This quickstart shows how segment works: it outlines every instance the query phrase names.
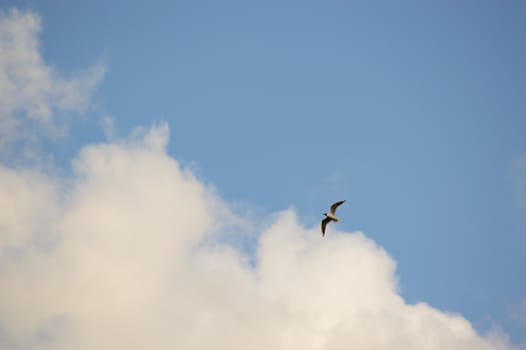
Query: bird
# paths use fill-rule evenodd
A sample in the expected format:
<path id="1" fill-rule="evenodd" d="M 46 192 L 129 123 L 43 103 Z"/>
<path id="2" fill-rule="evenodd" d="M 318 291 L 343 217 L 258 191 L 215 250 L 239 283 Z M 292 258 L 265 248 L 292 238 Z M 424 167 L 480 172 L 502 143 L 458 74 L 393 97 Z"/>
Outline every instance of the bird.
<path id="1" fill-rule="evenodd" d="M 321 221 L 321 225 L 322 237 L 323 235 L 324 237 L 327 224 L 331 222 L 331 221 L 338 222 L 339 222 L 339 218 L 335 215 L 336 210 L 339 206 L 345 202 L 345 200 L 341 200 L 341 201 L 336 202 L 331 205 L 329 213 L 324 213 L 325 218 Z"/>

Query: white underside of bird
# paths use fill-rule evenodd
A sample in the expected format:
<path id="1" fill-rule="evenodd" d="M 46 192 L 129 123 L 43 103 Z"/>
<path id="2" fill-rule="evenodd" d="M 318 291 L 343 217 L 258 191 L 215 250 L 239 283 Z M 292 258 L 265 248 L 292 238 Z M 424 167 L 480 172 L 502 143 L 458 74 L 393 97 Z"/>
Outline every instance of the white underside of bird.
<path id="1" fill-rule="evenodd" d="M 334 220 L 335 223 L 339 222 L 339 219 L 335 214 L 337 207 L 345 202 L 345 200 L 341 200 L 332 204 L 330 208 L 330 212 L 328 213 L 324 213 L 325 217 L 321 222 L 321 227 L 322 235 L 324 237 L 327 224 Z"/>

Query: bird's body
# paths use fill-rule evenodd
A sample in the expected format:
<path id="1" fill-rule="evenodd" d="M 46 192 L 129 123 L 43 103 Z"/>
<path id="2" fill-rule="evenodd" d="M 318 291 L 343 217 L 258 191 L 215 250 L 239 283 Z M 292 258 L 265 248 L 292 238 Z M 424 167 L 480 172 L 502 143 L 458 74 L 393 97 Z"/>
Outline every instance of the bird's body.
<path id="1" fill-rule="evenodd" d="M 325 213 L 324 215 L 329 219 L 332 221 L 337 222 L 339 222 L 339 218 L 336 216 L 330 213 Z"/>
<path id="2" fill-rule="evenodd" d="M 341 200 L 331 205 L 329 213 L 324 213 L 325 217 L 321 222 L 321 227 L 322 235 L 324 237 L 327 224 L 334 220 L 335 223 L 339 222 L 339 219 L 335 214 L 337 207 L 345 202 L 345 200 Z"/>

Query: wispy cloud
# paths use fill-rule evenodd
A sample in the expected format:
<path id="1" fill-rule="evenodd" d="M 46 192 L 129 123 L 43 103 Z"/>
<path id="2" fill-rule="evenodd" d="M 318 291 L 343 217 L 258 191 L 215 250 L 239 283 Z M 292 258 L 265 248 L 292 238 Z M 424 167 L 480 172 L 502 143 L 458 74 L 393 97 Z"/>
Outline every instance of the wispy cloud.
<path id="1" fill-rule="evenodd" d="M 99 123 L 102 128 L 106 140 L 110 141 L 114 139 L 115 137 L 115 124 L 114 119 L 111 115 L 107 114 L 106 114 L 99 119 Z"/>
<path id="2" fill-rule="evenodd" d="M 32 143 L 42 137 L 55 137 L 64 133 L 67 125 L 64 115 L 84 112 L 88 106 L 92 95 L 95 89 L 102 80 L 105 73 L 105 65 L 101 62 L 68 78 L 64 78 L 55 68 L 44 61 L 40 53 L 40 45 L 38 37 L 41 27 L 41 22 L 39 16 L 33 12 L 12 9 L 7 11 L 0 11 L 0 150 L 4 150 L 10 144 L 22 141 Z"/>
<path id="3" fill-rule="evenodd" d="M 169 133 L 165 123 L 153 128 L 137 131 L 131 139 L 85 147 L 74 161 L 74 175 L 68 179 L 43 175 L 30 169 L 23 172 L 0 167 L 0 226 L 5 237 L 0 244 L 0 336 L 5 349 L 131 349 L 160 348 L 200 349 L 338 349 L 504 349 L 509 348 L 502 336 L 480 336 L 462 316 L 441 311 L 423 303 L 409 305 L 398 293 L 394 259 L 362 233 L 334 232 L 322 239 L 316 227 L 304 228 L 291 209 L 277 214 L 271 225 L 260 232 L 256 245 L 256 263 L 249 264 L 247 254 L 220 239 L 222 235 L 240 222 L 222 199 L 164 152 Z"/>

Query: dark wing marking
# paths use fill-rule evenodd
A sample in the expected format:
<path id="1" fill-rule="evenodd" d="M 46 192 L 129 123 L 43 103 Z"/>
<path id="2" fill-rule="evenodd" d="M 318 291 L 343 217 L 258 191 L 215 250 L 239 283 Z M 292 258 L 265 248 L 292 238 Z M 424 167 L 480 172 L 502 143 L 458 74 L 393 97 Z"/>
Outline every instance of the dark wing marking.
<path id="1" fill-rule="evenodd" d="M 326 227 L 327 225 L 331 220 L 331 219 L 327 217 L 321 221 L 321 224 L 322 236 L 324 236 Z"/>
<path id="2" fill-rule="evenodd" d="M 339 201 L 331 205 L 330 210 L 331 214 L 335 214 L 335 212 L 338 207 L 339 206 L 345 202 L 345 200 L 340 200 L 342 201 Z"/>

